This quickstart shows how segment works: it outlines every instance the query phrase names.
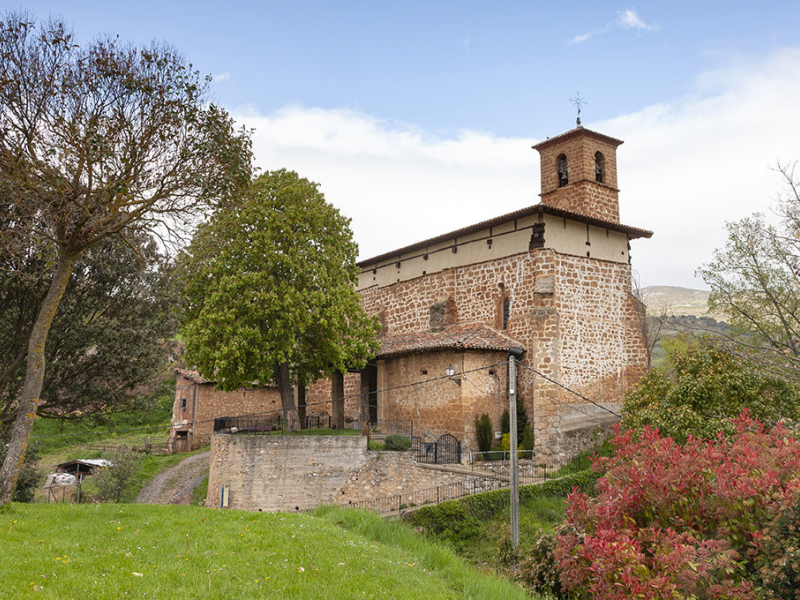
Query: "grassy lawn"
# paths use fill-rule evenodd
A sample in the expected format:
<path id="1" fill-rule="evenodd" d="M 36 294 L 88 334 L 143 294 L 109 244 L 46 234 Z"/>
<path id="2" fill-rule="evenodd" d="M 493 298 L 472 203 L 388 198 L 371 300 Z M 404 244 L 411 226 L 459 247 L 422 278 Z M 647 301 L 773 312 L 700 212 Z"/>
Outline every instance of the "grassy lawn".
<path id="1" fill-rule="evenodd" d="M 128 597 L 143 598 L 289 598 L 293 599 L 422 598 L 427 600 L 472 598 L 515 599 L 529 598 L 527 593 L 509 583 L 480 574 L 469 567 L 449 549 L 416 535 L 412 529 L 367 513 L 338 509 L 324 509 L 313 515 L 251 513 L 211 510 L 195 507 L 123 505 L 17 505 L 0 513 L 0 538 L 5 552 L 0 553 L 0 579 L 7 598 L 91 599 Z"/>
<path id="2" fill-rule="evenodd" d="M 459 545 L 459 554 L 475 565 L 486 566 L 497 565 L 499 549 L 510 543 L 510 512 L 507 508 L 481 523 L 479 533 L 467 543 Z M 551 533 L 555 531 L 555 526 L 564 520 L 565 497 L 537 497 L 520 503 L 520 549 L 526 549 L 532 547 L 542 532 Z"/>

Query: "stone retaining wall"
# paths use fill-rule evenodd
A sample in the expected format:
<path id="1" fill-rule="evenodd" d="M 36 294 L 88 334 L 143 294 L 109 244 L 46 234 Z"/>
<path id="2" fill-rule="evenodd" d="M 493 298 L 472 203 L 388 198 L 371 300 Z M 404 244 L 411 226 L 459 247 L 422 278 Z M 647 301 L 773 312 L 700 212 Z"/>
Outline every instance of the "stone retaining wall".
<path id="1" fill-rule="evenodd" d="M 367 438 L 360 436 L 268 436 L 214 433 L 211 442 L 209 483 L 206 506 L 220 508 L 222 486 L 229 487 L 229 508 L 258 511 L 287 511 L 308 510 L 324 504 L 343 505 L 425 489 L 468 479 L 469 475 L 433 469 L 417 464 L 413 452 L 376 452 L 367 450 Z"/>

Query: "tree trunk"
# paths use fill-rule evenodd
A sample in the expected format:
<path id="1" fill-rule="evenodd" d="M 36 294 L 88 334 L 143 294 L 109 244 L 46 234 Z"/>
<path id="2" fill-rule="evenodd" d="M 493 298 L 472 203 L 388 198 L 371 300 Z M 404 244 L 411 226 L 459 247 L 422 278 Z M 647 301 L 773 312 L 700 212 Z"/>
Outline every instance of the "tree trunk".
<path id="1" fill-rule="evenodd" d="M 290 431 L 299 431 L 299 422 L 297 410 L 294 400 L 294 396 L 289 369 L 289 363 L 275 363 L 274 368 L 275 379 L 280 392 L 284 419 L 286 429 Z"/>
<path id="2" fill-rule="evenodd" d="M 47 335 L 74 268 L 78 257 L 63 250 L 59 250 L 58 264 L 47 293 L 30 334 L 28 345 L 26 374 L 24 384 L 20 393 L 16 417 L 6 457 L 0 470 L 0 507 L 10 503 L 25 456 L 31 432 L 39 403 L 45 369 L 45 347 Z"/>
<path id="3" fill-rule="evenodd" d="M 297 387 L 298 409 L 298 415 L 301 429 L 306 427 L 306 386 L 298 379 Z"/>
<path id="4" fill-rule="evenodd" d="M 359 416 L 360 424 L 362 428 L 370 421 L 369 403 L 370 381 L 368 366 L 361 371 L 360 378 L 360 403 Z"/>
<path id="5" fill-rule="evenodd" d="M 336 369 L 332 377 L 332 408 L 333 426 L 337 429 L 343 429 L 345 424 L 344 405 L 344 374 Z"/>

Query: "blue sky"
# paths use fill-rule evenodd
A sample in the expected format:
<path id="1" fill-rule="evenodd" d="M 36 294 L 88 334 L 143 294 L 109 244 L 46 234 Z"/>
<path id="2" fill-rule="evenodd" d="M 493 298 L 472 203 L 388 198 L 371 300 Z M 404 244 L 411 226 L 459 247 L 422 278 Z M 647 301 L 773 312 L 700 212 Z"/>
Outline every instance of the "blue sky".
<path id="1" fill-rule="evenodd" d="M 255 127 L 255 156 L 262 169 L 288 167 L 320 183 L 328 199 L 349 215 L 364 258 L 539 201 L 538 157 L 530 145 L 574 126 L 575 110 L 568 100 L 578 90 L 589 104 L 583 109 L 583 124 L 627 141 L 619 150 L 622 222 L 655 230 L 654 239 L 634 243 L 633 259 L 644 283 L 702 287 L 692 272 L 725 241 L 724 222 L 767 208 L 781 186 L 769 165 L 800 159 L 800 118 L 795 114 L 800 88 L 800 2 L 660 2 L 629 4 L 598 2 L 227 2 L 25 2 L 25 7 L 39 16 L 63 16 L 85 41 L 98 33 L 112 33 L 139 44 L 162 39 L 182 50 L 201 72 L 214 75 L 213 98 L 246 125 Z"/>

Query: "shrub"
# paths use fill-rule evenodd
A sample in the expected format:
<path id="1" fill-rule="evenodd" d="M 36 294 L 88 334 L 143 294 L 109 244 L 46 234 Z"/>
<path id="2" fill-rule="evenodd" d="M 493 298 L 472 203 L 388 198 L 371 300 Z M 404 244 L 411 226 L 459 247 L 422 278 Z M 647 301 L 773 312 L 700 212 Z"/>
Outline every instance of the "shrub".
<path id="1" fill-rule="evenodd" d="M 501 433 L 506 434 L 510 432 L 510 417 L 508 409 L 505 409 L 502 414 L 501 419 Z"/>
<path id="2" fill-rule="evenodd" d="M 531 456 L 530 450 L 533 450 L 533 440 L 531 431 L 529 427 L 526 427 L 522 440 L 517 444 L 518 458 L 530 458 Z M 507 452 L 510 450 L 510 433 L 505 433 L 501 439 L 501 450 Z"/>
<path id="3" fill-rule="evenodd" d="M 546 596 L 562 597 L 562 590 L 559 578 L 555 555 L 557 536 L 540 532 L 537 541 L 520 563 L 517 578 L 536 593 Z"/>
<path id="4" fill-rule="evenodd" d="M 96 485 L 100 498 L 105 501 L 120 502 L 126 500 L 127 493 L 131 486 L 132 481 L 141 464 L 141 458 L 136 452 L 120 447 L 112 454 L 107 457 L 113 465 L 101 470 L 93 478 Z"/>
<path id="5" fill-rule="evenodd" d="M 767 530 L 761 542 L 763 552 L 759 574 L 761 575 L 766 599 L 796 600 L 800 591 L 800 496 L 796 496 L 793 502 L 787 503 Z"/>
<path id="6" fill-rule="evenodd" d="M 33 502 L 37 488 L 41 484 L 45 474 L 38 467 L 40 459 L 38 445 L 32 444 L 27 449 L 22 467 L 19 473 L 13 495 L 12 500 L 16 502 Z M 6 451 L 6 447 L 4 442 L 10 437 L 10 432 L 0 432 L 0 462 L 5 461 Z"/>
<path id="7" fill-rule="evenodd" d="M 532 431 L 530 427 L 525 427 L 522 438 L 521 443 L 521 447 L 523 450 L 530 451 L 534 449 L 534 443 Z M 525 457 L 529 456 L 528 452 Z"/>
<path id="8" fill-rule="evenodd" d="M 476 434 L 479 450 L 482 452 L 488 452 L 491 448 L 493 437 L 493 428 L 491 419 L 488 414 L 485 413 L 479 417 L 476 414 L 475 421 Z"/>
<path id="9" fill-rule="evenodd" d="M 409 437 L 394 434 L 386 436 L 384 443 L 385 450 L 398 451 L 404 451 L 410 449 L 412 443 Z"/>
<path id="10" fill-rule="evenodd" d="M 732 420 L 746 408 L 754 418 L 764 422 L 776 421 L 782 418 L 797 418 L 800 405 L 800 391 L 797 385 L 762 372 L 744 360 L 706 342 L 678 338 L 664 341 L 664 349 L 672 369 L 669 374 L 654 370 L 650 371 L 625 398 L 623 408 L 623 427 L 639 429 L 645 426 L 659 429 L 662 435 L 672 437 L 681 444 L 691 435 L 712 439 L 719 431 L 731 435 L 736 431 Z"/>
<path id="11" fill-rule="evenodd" d="M 638 598 L 646 599 L 679 597 L 747 599 L 756 598 L 757 567 L 765 561 L 760 545 L 764 530 L 795 491 L 800 490 L 800 445 L 782 425 L 768 431 L 745 412 L 735 422 L 736 432 L 728 437 L 721 434 L 712 441 L 689 437 L 684 447 L 648 427 L 639 433 L 617 431 L 613 442 L 616 449 L 613 459 L 597 459 L 596 466 L 608 468 L 597 484 L 598 495 L 594 500 L 579 492 L 568 497 L 566 516 L 569 530 L 559 535 L 555 553 L 559 566 L 560 580 L 565 592 L 607 599 Z"/>

